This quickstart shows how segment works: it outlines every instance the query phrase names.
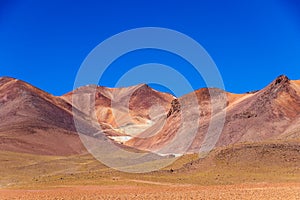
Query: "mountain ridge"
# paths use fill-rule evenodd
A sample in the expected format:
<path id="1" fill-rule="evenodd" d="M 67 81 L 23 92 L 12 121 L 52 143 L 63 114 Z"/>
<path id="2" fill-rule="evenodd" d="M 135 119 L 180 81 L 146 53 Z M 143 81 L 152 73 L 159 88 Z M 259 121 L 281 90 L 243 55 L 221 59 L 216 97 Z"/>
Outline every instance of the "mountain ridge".
<path id="1" fill-rule="evenodd" d="M 198 124 L 195 137 L 189 147 L 184 151 L 177 147 L 187 144 L 178 140 L 175 146 L 170 146 L 167 153 L 197 153 L 203 144 L 205 134 L 209 127 L 210 121 L 218 113 L 225 109 L 226 113 L 224 128 L 215 146 L 226 146 L 237 143 L 250 142 L 258 142 L 275 140 L 286 141 L 300 139 L 300 126 L 297 125 L 300 119 L 300 80 L 290 80 L 287 76 L 281 75 L 264 88 L 252 93 L 237 94 L 228 92 L 215 88 L 202 88 L 178 98 L 170 94 L 157 91 L 145 84 L 141 84 L 134 86 L 118 88 L 107 88 L 103 86 L 90 85 L 81 87 L 62 96 L 54 96 L 23 81 L 8 77 L 0 77 L 0 133 L 0 149 L 17 151 L 30 152 L 52 154 L 72 154 L 86 151 L 81 143 L 74 125 L 74 116 L 88 129 L 97 131 L 92 124 L 97 122 L 106 136 L 115 142 L 133 148 L 149 151 L 159 151 L 163 146 L 169 144 L 178 134 L 182 139 L 189 130 Z M 61 136 L 66 138 L 65 144 L 61 144 L 61 149 L 52 147 L 43 143 L 58 141 L 56 136 Z M 88 98 L 94 95 L 95 113 L 91 114 L 90 108 L 92 104 Z M 216 104 L 216 110 L 212 114 L 212 99 Z M 186 126 L 182 127 L 182 119 L 185 120 Z M 191 98 L 196 98 L 196 102 L 192 103 Z M 74 97 L 79 99 L 77 106 Z M 185 113 L 183 118 L 182 109 Z M 10 141 L 14 145 L 9 145 Z"/>

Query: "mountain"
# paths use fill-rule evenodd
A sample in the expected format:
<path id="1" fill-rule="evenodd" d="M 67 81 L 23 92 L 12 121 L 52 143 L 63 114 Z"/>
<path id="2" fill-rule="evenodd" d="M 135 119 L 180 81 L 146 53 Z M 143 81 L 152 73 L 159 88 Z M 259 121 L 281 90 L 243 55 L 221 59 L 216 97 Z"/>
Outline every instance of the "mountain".
<path id="1" fill-rule="evenodd" d="M 22 81 L 11 78 L 4 77 L 0 79 L 0 150 L 47 155 L 68 155 L 81 153 L 86 151 L 79 138 L 74 125 L 73 117 L 83 117 L 81 116 L 73 116 L 72 105 L 60 98 L 49 94 Z M 86 123 L 83 118 L 81 122 Z"/>
<path id="2" fill-rule="evenodd" d="M 225 126 L 224 133 L 220 139 L 220 145 L 227 145 L 231 143 L 242 142 L 253 142 L 269 140 L 275 140 L 281 137 L 284 139 L 283 135 L 290 127 L 295 125 L 295 120 L 298 120 L 300 116 L 300 90 L 298 81 L 291 81 L 285 76 L 280 76 L 265 88 L 250 95 L 249 96 L 228 109 L 227 114 L 227 122 Z"/>
<path id="3" fill-rule="evenodd" d="M 124 136 L 129 136 L 129 138 L 147 129 L 160 120 L 161 116 L 167 113 L 171 106 L 171 102 L 175 97 L 169 94 L 156 91 L 145 84 L 138 85 L 124 88 L 109 88 L 92 85 L 81 87 L 74 91 L 63 95 L 62 98 L 86 114 L 91 116 L 100 123 L 107 126 L 110 131 L 115 133 L 109 135 L 113 137 Z"/>
<path id="4" fill-rule="evenodd" d="M 210 89 L 204 88 L 175 100 L 179 103 L 172 109 L 178 112 L 172 112 L 167 119 L 164 128 L 155 134 L 148 138 L 146 138 L 144 134 L 143 138 L 136 137 L 126 143 L 127 145 L 146 150 L 157 151 L 169 144 L 177 134 L 183 140 L 177 141 L 175 145 L 169 147 L 168 151 L 178 153 L 191 152 L 199 152 L 202 145 L 206 145 L 204 139 L 211 121 L 217 120 L 221 112 L 226 112 L 224 127 L 220 136 L 214 136 L 214 130 L 210 137 L 214 137 L 218 138 L 216 146 L 227 146 L 232 144 L 252 142 L 262 142 L 300 140 L 299 133 L 300 127 L 299 123 L 300 113 L 300 81 L 294 81 L 290 80 L 285 76 L 278 76 L 273 82 L 263 89 L 259 91 L 242 94 L 235 94 L 216 89 Z M 188 144 L 184 138 L 189 138 L 189 133 L 193 127 L 200 123 L 194 138 L 187 150 L 179 148 Z M 199 121 L 194 121 L 186 126 L 182 126 L 182 113 L 186 113 L 184 119 L 190 121 L 199 119 Z M 191 105 L 190 101 L 194 94 L 198 100 L 198 105 Z M 216 112 L 212 115 L 211 111 L 212 105 L 213 101 Z M 179 108 L 185 108 L 184 112 Z M 199 110 L 196 114 L 195 110 Z M 221 108 L 219 111 L 218 106 Z"/>
<path id="5" fill-rule="evenodd" d="M 127 88 L 114 89 L 102 87 L 88 86 L 80 88 L 61 97 L 56 97 L 33 86 L 23 81 L 16 79 L 3 76 L 0 80 L 0 150 L 25 153 L 47 155 L 69 155 L 85 153 L 87 152 L 80 139 L 78 131 L 89 136 L 95 133 L 102 132 L 107 136 L 114 138 L 123 137 L 127 135 L 128 130 L 135 132 L 149 127 L 154 120 L 163 112 L 167 112 L 169 108 L 171 99 L 174 99 L 171 95 L 158 92 L 145 85 L 140 85 Z M 95 100 L 97 120 L 81 106 L 86 104 L 86 97 L 90 95 L 95 88 L 97 90 Z M 83 99 L 84 103 L 79 106 L 80 110 L 76 108 L 72 101 L 73 96 Z M 130 102 L 129 114 L 126 109 L 127 106 L 117 102 Z M 110 106 L 116 101 L 114 109 Z M 100 130 L 96 125 L 100 125 Z M 159 104 L 161 107 L 155 106 Z"/>
<path id="6" fill-rule="evenodd" d="M 160 154 L 179 154 L 199 152 L 201 148 L 206 147 L 210 150 L 210 145 L 218 147 L 225 147 L 233 144 L 254 143 L 285 143 L 299 141 L 300 137 L 300 90 L 300 81 L 289 80 L 287 76 L 280 76 L 262 90 L 241 94 L 235 94 L 214 88 L 203 88 L 179 98 L 155 90 L 144 84 L 121 88 L 110 88 L 92 85 L 81 87 L 60 97 L 56 97 L 17 79 L 4 77 L 0 79 L 0 150 L 51 155 L 66 155 L 79 154 L 86 151 L 78 135 L 78 131 L 90 136 L 94 133 L 101 132 L 113 142 L 124 147 L 156 152 Z M 211 124 L 212 120 L 224 123 L 224 128 L 220 129 L 219 124 Z M 74 118 L 80 126 L 80 130 L 74 125 Z M 207 130 L 211 130 L 208 138 Z M 218 129 L 222 131 L 218 133 Z"/>
<path id="7" fill-rule="evenodd" d="M 103 188 L 108 188 L 108 198 L 118 190 L 125 194 L 124 198 L 136 198 L 139 191 L 153 190 L 154 200 L 160 192 L 156 188 L 164 188 L 172 194 L 179 189 L 186 191 L 195 190 L 200 198 L 211 193 L 212 189 L 223 193 L 233 187 L 239 191 L 246 191 L 256 195 L 253 199 L 265 197 L 265 190 L 258 187 L 265 185 L 269 186 L 270 198 L 274 196 L 274 187 L 278 191 L 286 190 L 281 199 L 297 199 L 300 173 L 300 105 L 300 81 L 289 80 L 286 76 L 280 76 L 262 90 L 241 94 L 235 94 L 214 88 L 203 88 L 179 98 L 156 91 L 144 84 L 123 88 L 109 88 L 92 85 L 81 87 L 60 97 L 54 96 L 20 80 L 4 77 L 0 79 L 0 196 L 6 199 L 37 199 L 37 192 L 47 191 L 39 196 L 53 198 L 59 193 L 60 198 L 66 198 L 66 193 L 72 188 L 80 193 L 86 190 L 81 197 L 95 197 L 92 187 L 99 193 L 101 199 L 106 192 Z M 131 196 L 127 196 L 128 188 L 136 187 Z M 228 199 L 232 198 L 233 193 L 229 190 Z M 257 194 L 257 187 L 263 193 Z M 74 193 L 70 193 L 70 198 L 74 198 Z M 225 190 L 223 185 L 230 185 Z M 202 196 L 198 191 L 205 191 Z M 239 193 L 238 197 L 247 195 Z"/>

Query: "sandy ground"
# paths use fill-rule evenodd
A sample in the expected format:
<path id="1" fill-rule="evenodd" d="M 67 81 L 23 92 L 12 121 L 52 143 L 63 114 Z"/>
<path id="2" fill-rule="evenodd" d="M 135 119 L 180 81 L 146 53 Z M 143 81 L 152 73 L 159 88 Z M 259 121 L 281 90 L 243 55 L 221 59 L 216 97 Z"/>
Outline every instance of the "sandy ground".
<path id="1" fill-rule="evenodd" d="M 20 199 L 29 200 L 76 200 L 117 199 L 173 199 L 199 199 L 197 200 L 206 199 L 212 200 L 217 199 L 225 199 L 232 200 L 236 199 L 243 200 L 294 200 L 300 200 L 300 183 L 294 184 L 264 184 L 242 185 L 218 186 L 168 186 L 164 185 L 134 186 L 79 186 L 39 190 L 0 190 L 0 200 L 7 200 Z"/>

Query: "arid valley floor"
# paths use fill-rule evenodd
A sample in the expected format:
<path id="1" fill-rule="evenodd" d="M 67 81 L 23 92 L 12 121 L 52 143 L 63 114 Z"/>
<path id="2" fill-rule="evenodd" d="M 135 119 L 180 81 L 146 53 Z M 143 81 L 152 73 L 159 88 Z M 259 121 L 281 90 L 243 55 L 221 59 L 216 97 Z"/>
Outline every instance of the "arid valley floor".
<path id="1" fill-rule="evenodd" d="M 231 149 L 227 149 L 213 152 L 209 156 L 199 163 L 196 155 L 185 156 L 179 159 L 172 165 L 158 172 L 139 174 L 124 173 L 105 167 L 89 155 L 64 157 L 48 156 L 35 156 L 24 154 L 1 152 L 1 168 L 0 173 L 2 186 L 7 186 L 0 190 L 0 199 L 106 199 L 283 199 L 300 199 L 300 180 L 299 151 L 292 154 L 287 147 L 278 147 L 276 154 L 280 153 L 288 157 L 294 156 L 296 160 L 286 161 L 284 157 L 275 157 L 268 147 L 258 147 L 250 151 L 245 147 L 236 147 L 239 151 L 234 160 L 226 156 Z M 257 156 L 263 151 L 265 152 L 263 157 L 257 157 L 257 162 L 251 163 L 249 156 Z M 261 166 L 262 162 L 267 164 Z"/>

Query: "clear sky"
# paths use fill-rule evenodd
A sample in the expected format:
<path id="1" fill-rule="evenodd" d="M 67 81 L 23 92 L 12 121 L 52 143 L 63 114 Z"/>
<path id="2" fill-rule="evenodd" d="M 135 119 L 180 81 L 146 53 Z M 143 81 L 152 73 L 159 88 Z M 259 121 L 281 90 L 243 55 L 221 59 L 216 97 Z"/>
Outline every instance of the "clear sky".
<path id="1" fill-rule="evenodd" d="M 241 93 L 262 88 L 279 75 L 284 73 L 292 79 L 300 79 L 300 3 L 296 0 L 198 0 L 191 1 L 187 0 L 111 0 L 103 1 L 43 0 L 0 0 L 0 76 L 9 76 L 24 80 L 44 90 L 56 95 L 60 95 L 72 90 L 77 71 L 85 58 L 91 50 L 108 37 L 128 29 L 143 27 L 164 27 L 179 31 L 193 38 L 203 46 L 214 60 L 223 78 L 226 90 L 237 93 Z M 202 80 L 194 77 L 186 62 L 173 55 L 163 52 L 154 50 L 133 52 L 120 58 L 113 63 L 110 70 L 100 84 L 107 86 L 113 86 L 121 73 L 138 64 L 156 62 L 168 65 L 178 69 L 189 78 L 194 89 L 205 87 Z"/>

